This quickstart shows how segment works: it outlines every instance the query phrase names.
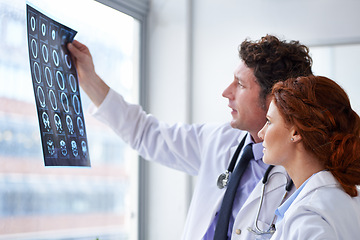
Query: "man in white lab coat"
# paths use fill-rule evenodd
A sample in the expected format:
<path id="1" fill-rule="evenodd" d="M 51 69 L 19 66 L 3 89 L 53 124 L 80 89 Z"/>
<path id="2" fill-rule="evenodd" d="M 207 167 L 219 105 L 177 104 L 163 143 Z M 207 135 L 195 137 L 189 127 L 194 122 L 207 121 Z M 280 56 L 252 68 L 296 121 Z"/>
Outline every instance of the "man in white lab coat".
<path id="1" fill-rule="evenodd" d="M 218 214 L 226 188 L 219 189 L 216 183 L 218 177 L 228 169 L 233 155 L 240 142 L 244 139 L 244 146 L 252 144 L 253 155 L 240 181 L 232 208 L 228 230 L 227 238 L 236 239 L 255 239 L 251 232 L 248 228 L 255 229 L 255 219 L 259 204 L 262 185 L 261 180 L 268 166 L 262 162 L 262 143 L 257 134 L 265 123 L 268 104 L 267 96 L 275 82 L 289 78 L 312 74 L 311 69 L 312 60 L 308 53 L 308 48 L 295 41 L 288 42 L 280 40 L 273 36 L 268 35 L 257 41 L 245 40 L 239 47 L 240 64 L 235 70 L 233 80 L 223 93 L 224 98 L 228 98 L 232 116 L 232 121 L 221 125 L 203 124 L 183 124 L 179 123 L 171 126 L 144 112 L 140 106 L 126 103 L 121 95 L 110 89 L 102 79 L 96 74 L 89 49 L 84 45 L 76 41 L 67 46 L 73 56 L 77 69 L 81 86 L 90 98 L 94 104 L 93 114 L 112 128 L 126 142 L 136 149 L 143 158 L 154 161 L 197 177 L 197 183 L 191 203 L 182 239 L 190 240 L 205 239 L 214 239 L 215 228 L 218 223 Z M 269 228 L 273 220 L 275 210 L 280 203 L 285 192 L 284 188 L 286 181 L 283 174 L 275 174 L 265 189 L 265 197 L 257 223 L 258 227 L 265 230 Z M 275 167 L 272 172 L 284 172 L 283 168 Z"/>

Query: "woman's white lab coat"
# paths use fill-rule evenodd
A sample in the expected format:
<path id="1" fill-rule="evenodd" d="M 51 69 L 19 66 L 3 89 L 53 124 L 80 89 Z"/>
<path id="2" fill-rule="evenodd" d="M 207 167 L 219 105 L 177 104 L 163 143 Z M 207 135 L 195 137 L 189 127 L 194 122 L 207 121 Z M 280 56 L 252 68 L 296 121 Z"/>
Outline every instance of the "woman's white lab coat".
<path id="1" fill-rule="evenodd" d="M 170 126 L 145 113 L 140 106 L 129 104 L 123 100 L 122 96 L 111 90 L 99 108 L 91 110 L 95 116 L 110 126 L 118 135 L 141 155 L 145 159 L 158 162 L 171 168 L 176 169 L 197 177 L 197 181 L 184 229 L 182 239 L 187 240 L 201 240 L 214 218 L 217 211 L 219 210 L 225 189 L 218 189 L 216 183 L 218 176 L 227 169 L 232 156 L 241 140 L 245 136 L 246 132 L 234 129 L 229 124 L 217 125 L 204 124 L 200 125 L 177 124 Z M 260 197 L 261 183 L 259 183 L 246 202 L 235 219 L 233 234 L 233 239 L 254 239 L 246 228 L 253 227 Z M 267 228 L 273 219 L 275 210 L 278 206 L 284 192 L 285 178 L 280 176 L 270 182 L 266 190 L 266 195 L 263 210 L 260 216 L 260 225 Z M 275 167 L 273 171 L 284 171 L 283 167 Z"/>
<path id="2" fill-rule="evenodd" d="M 290 240 L 302 239 L 311 240 L 315 240 L 324 239 L 329 240 L 333 239 L 342 240 L 349 240 L 360 239 L 360 197 L 356 197 L 352 198 L 347 194 L 343 190 L 331 173 L 326 170 L 315 175 L 311 178 L 285 213 L 283 219 L 279 224 L 275 233 L 271 240 L 279 239 Z"/>

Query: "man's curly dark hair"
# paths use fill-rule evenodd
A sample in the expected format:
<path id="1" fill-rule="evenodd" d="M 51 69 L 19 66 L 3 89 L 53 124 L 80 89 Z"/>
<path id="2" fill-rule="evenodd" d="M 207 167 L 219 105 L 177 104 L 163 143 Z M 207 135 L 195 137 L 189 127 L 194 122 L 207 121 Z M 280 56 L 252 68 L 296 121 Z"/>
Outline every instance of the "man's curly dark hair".
<path id="1" fill-rule="evenodd" d="M 288 42 L 284 41 L 280 41 L 277 37 L 271 35 L 267 35 L 256 41 L 251 41 L 247 39 L 239 45 L 239 56 L 249 68 L 253 69 L 256 79 L 261 88 L 260 96 L 260 100 L 262 100 L 265 108 L 265 104 L 266 98 L 271 91 L 274 84 L 279 81 L 284 81 L 289 78 L 296 78 L 296 77 L 312 75 L 311 65 L 312 67 L 312 59 L 309 54 L 309 48 L 299 43 L 299 41 L 292 41 Z"/>

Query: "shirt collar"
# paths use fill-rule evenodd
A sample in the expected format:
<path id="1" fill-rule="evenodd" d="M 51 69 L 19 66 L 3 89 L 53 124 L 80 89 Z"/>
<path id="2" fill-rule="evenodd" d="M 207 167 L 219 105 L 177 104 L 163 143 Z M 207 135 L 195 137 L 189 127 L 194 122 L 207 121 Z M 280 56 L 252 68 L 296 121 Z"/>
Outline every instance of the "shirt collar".
<path id="1" fill-rule="evenodd" d="M 253 150 L 254 160 L 259 161 L 257 160 L 262 160 L 263 154 L 264 156 L 263 149 L 263 144 L 262 142 L 258 143 L 254 143 L 254 142 L 249 132 L 246 136 L 245 142 L 244 145 L 245 146 L 251 143 L 253 143 L 252 150 Z"/>
<path id="2" fill-rule="evenodd" d="M 304 182 L 289 198 L 279 207 L 275 210 L 275 214 L 277 215 L 277 223 L 279 223 L 283 218 L 285 213 L 289 208 L 296 198 L 300 193 L 308 182 L 309 182 L 309 180 L 317 174 L 327 170 L 325 170 L 315 173 Z"/>
<path id="3" fill-rule="evenodd" d="M 290 205 L 291 205 L 302 190 L 310 178 L 309 178 L 285 201 L 282 205 L 275 210 L 275 214 L 277 215 L 277 223 L 278 223 L 283 219 L 285 212 L 289 209 Z"/>

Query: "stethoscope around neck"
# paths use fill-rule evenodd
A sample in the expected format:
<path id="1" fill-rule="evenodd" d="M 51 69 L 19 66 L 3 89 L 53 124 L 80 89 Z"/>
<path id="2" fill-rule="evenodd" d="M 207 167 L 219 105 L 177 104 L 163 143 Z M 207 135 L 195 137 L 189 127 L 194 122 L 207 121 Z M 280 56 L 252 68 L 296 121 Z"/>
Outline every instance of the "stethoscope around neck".
<path id="1" fill-rule="evenodd" d="M 258 222 L 263 202 L 265 193 L 265 188 L 267 184 L 268 184 L 271 177 L 277 174 L 283 174 L 287 178 L 287 182 L 285 186 L 285 192 L 279 205 L 279 206 L 283 204 L 283 203 L 286 199 L 293 186 L 293 182 L 292 179 L 288 178 L 286 174 L 281 172 L 275 172 L 270 175 L 271 170 L 274 168 L 274 165 L 270 165 L 267 169 L 264 175 L 262 182 L 263 183 L 259 206 L 258 209 L 255 220 L 255 229 L 249 227 L 248 230 L 254 234 L 257 235 L 263 235 L 268 234 L 272 235 L 275 231 L 275 229 L 276 215 L 274 211 L 274 216 L 270 225 L 268 229 L 266 230 L 261 230 L 258 225 Z"/>
<path id="2" fill-rule="evenodd" d="M 255 220 L 255 229 L 249 227 L 248 230 L 253 233 L 257 235 L 271 234 L 272 235 L 275 231 L 275 226 L 276 216 L 274 212 L 274 217 L 270 225 L 269 229 L 265 230 L 261 230 L 258 226 L 258 222 L 262 206 L 264 200 L 265 190 L 266 185 L 269 183 L 270 178 L 276 174 L 281 174 L 285 175 L 285 173 L 280 172 L 276 172 L 269 174 L 274 167 L 274 165 L 270 165 L 265 172 L 263 177 L 262 182 L 263 183 L 259 206 Z M 219 175 L 217 182 L 217 186 L 221 189 L 227 186 L 229 179 L 229 177 L 233 170 L 241 150 L 244 145 L 246 137 L 246 135 L 240 143 L 235 152 L 229 165 L 227 170 L 223 173 Z M 280 206 L 286 199 L 288 194 L 291 190 L 293 186 L 293 182 L 286 174 L 287 182 L 285 188 L 285 192 L 279 205 Z"/>

